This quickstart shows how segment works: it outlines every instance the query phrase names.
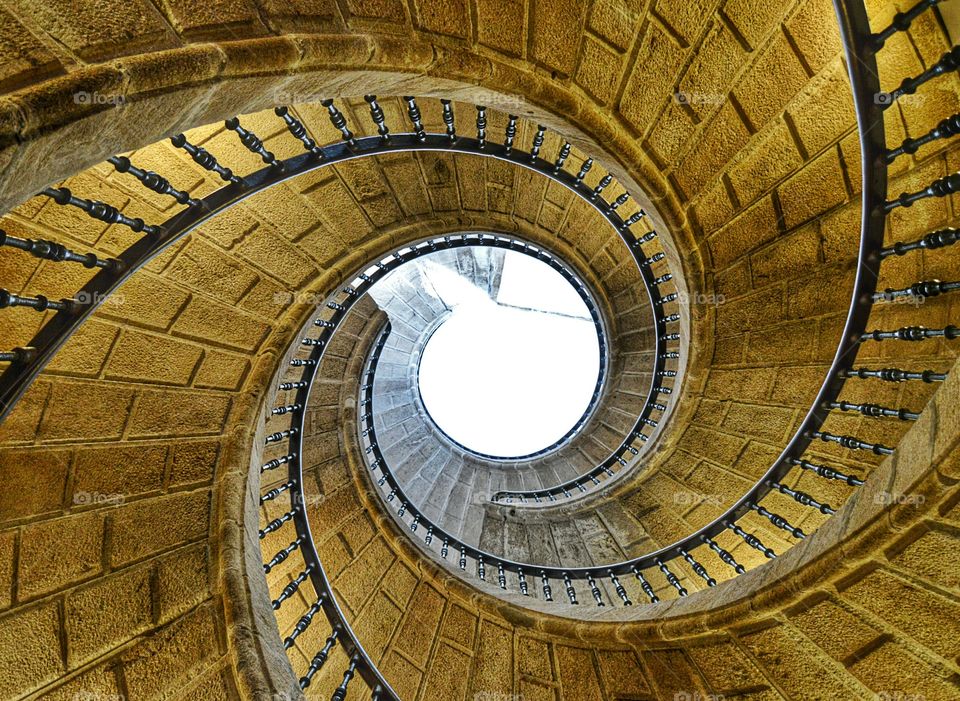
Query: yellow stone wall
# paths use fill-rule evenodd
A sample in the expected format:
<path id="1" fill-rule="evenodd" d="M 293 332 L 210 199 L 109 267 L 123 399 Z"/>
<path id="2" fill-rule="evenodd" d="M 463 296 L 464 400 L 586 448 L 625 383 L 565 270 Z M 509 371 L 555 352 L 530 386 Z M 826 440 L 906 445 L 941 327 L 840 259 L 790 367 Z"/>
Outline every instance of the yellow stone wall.
<path id="1" fill-rule="evenodd" d="M 176 209 L 100 163 L 113 153 L 130 151 L 183 188 L 203 196 L 218 183 L 158 140 L 183 129 L 242 172 L 256 162 L 214 122 L 242 113 L 280 156 L 299 148 L 263 110 L 284 95 L 436 94 L 535 116 L 599 159 L 647 205 L 692 295 L 723 295 L 724 305 L 689 305 L 693 345 L 682 406 L 660 455 L 613 496 L 637 514 L 638 547 L 666 543 L 715 517 L 717 499 L 679 511 L 677 493 L 736 499 L 771 461 L 807 409 L 839 337 L 858 222 L 859 155 L 831 4 L 827 0 L 683 3 L 624 1 L 215 2 L 197 3 L 104 0 L 98 3 L 10 2 L 0 20 L 0 155 L 3 228 L 15 235 L 51 238 L 111 255 L 136 239 L 127 229 L 103 226 L 30 194 L 65 178 L 78 195 L 110 201 L 132 215 L 159 222 Z M 258 673 L 237 637 L 250 611 L 236 573 L 237 523 L 253 434 L 269 379 L 309 308 L 282 301 L 285 290 L 330 291 L 357 265 L 401 242 L 468 227 L 497 229 L 550 240 L 593 276 L 613 314 L 640 302 L 623 292 L 623 249 L 597 238 L 581 204 L 531 178 L 463 157 L 398 156 L 357 163 L 299 179 L 230 211 L 146 266 L 65 347 L 0 428 L 0 688 L 13 699 L 35 692 L 66 698 L 86 689 L 141 698 L 232 698 L 259 690 Z M 588 651 L 611 643 L 574 641 L 563 628 L 544 636 L 517 612 L 498 619 L 470 595 L 424 626 L 437 651 L 427 660 L 407 641 L 384 644 L 388 675 L 411 665 L 425 678 L 426 699 L 456 694 L 432 690 L 464 679 L 440 673 L 447 667 L 474 668 L 467 682 L 474 691 L 509 687 L 532 698 L 655 697 L 680 689 L 807 698 L 811 681 L 856 696 L 895 667 L 933 699 L 957 667 L 943 641 L 941 612 L 956 602 L 955 493 L 930 501 L 923 522 L 879 538 L 866 575 L 805 591 L 826 601 L 805 614 L 778 613 L 750 632 L 708 627 L 721 645 L 694 652 L 664 628 L 620 656 Z M 58 297 L 75 293 L 88 272 L 2 250 L 0 286 Z M 886 87 L 932 63 L 948 46 L 942 27 L 925 18 L 882 53 L 881 74 Z M 957 107 L 955 75 L 889 113 L 890 141 L 920 134 Z M 936 145 L 897 166 L 890 192 L 915 189 L 959 167 L 958 152 Z M 398 553 L 397 586 L 375 601 L 405 612 L 409 595 L 448 601 L 445 580 L 428 581 L 411 554 Z M 958 219 L 957 196 L 921 204 L 891 218 L 890 240 L 907 240 Z M 894 287 L 957 270 L 956 253 L 938 252 L 887 264 L 880 285 Z M 17 308 L 0 313 L 0 337 L 11 347 L 29 340 L 43 316 Z M 900 429 L 849 417 L 830 428 L 896 444 Z M 919 366 L 947 369 L 956 351 L 938 341 L 909 348 Z M 833 605 L 853 616 L 843 644 L 815 637 Z M 889 405 L 923 406 L 931 389 L 907 387 L 870 399 Z M 956 302 L 944 297 L 920 308 L 928 327 L 957 319 Z M 918 312 L 901 306 L 877 318 L 876 327 L 897 328 Z M 318 106 L 303 111 L 324 142 L 336 138 Z M 871 17 L 881 27 L 903 3 L 870 2 Z M 360 525 L 349 555 L 385 538 Z M 786 501 L 780 513 L 805 526 L 813 517 Z M 121 107 L 73 98 L 79 92 L 123 99 Z M 877 345 L 885 365 L 900 350 Z M 675 90 L 698 97 L 687 105 L 672 98 Z M 779 537 L 755 523 L 776 549 Z M 746 660 L 734 675 L 727 657 Z"/>

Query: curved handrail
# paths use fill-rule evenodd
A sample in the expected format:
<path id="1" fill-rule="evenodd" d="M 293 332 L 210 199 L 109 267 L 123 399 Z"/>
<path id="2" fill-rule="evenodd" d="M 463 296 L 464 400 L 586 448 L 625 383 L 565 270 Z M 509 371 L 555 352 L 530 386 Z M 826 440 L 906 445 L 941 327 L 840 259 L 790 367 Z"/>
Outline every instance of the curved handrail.
<path id="1" fill-rule="evenodd" d="M 716 583 L 689 552 L 706 545 L 739 574 L 745 570 L 712 540 L 729 529 L 769 557 L 775 557 L 775 553 L 735 524 L 747 512 L 756 511 L 796 538 L 805 538 L 805 534 L 759 504 L 770 491 L 777 491 L 830 516 L 834 509 L 782 484 L 783 478 L 797 466 L 828 479 L 839 479 L 854 487 L 863 482 L 828 467 L 807 462 L 802 457 L 814 439 L 830 441 L 854 450 L 868 450 L 880 455 L 892 454 L 892 448 L 820 431 L 830 410 L 855 411 L 867 416 L 915 419 L 917 413 L 865 404 L 860 405 L 837 401 L 846 379 L 874 377 L 890 381 L 921 380 L 926 382 L 943 380 L 943 373 L 855 369 L 854 364 L 862 342 L 887 338 L 918 340 L 929 337 L 960 338 L 960 330 L 955 325 L 934 331 L 915 326 L 889 332 L 866 332 L 866 326 L 874 302 L 909 295 L 938 294 L 960 288 L 960 283 L 925 282 L 900 290 L 876 291 L 882 258 L 924 248 L 937 248 L 957 242 L 960 237 L 953 229 L 936 232 L 916 242 L 883 248 L 886 215 L 897 206 L 905 206 L 922 197 L 941 197 L 960 190 L 960 174 L 944 178 L 923 191 L 887 201 L 887 164 L 900 154 L 909 152 L 910 139 L 896 152 L 886 149 L 882 112 L 890 103 L 880 89 L 875 54 L 891 31 L 904 31 L 919 13 L 937 3 L 924 0 L 893 23 L 894 30 L 871 34 L 863 3 L 835 0 L 842 39 L 846 54 L 861 147 L 863 181 L 861 231 L 854 284 L 844 328 L 833 359 L 811 408 L 778 458 L 750 490 L 718 518 L 685 538 L 640 557 L 602 565 L 566 568 L 514 561 L 469 545 L 436 525 L 409 501 L 378 450 L 372 416 L 365 426 L 369 451 L 377 458 L 370 467 L 381 471 L 380 485 L 387 483 L 416 522 L 461 552 L 460 569 L 465 570 L 465 555 L 478 562 L 501 567 L 518 574 L 541 573 L 546 577 L 589 580 L 598 604 L 603 605 L 593 582 L 595 576 L 634 574 L 647 586 L 639 571 L 657 567 L 684 596 L 686 592 L 664 564 L 681 557 L 711 586 Z M 918 79 L 907 79 L 893 95 L 909 94 L 921 83 L 960 65 L 960 49 L 955 48 Z M 960 131 L 950 127 L 924 138 L 949 138 Z"/>
<path id="2" fill-rule="evenodd" d="M 486 140 L 484 108 L 478 108 L 478 138 L 425 132 L 419 121 L 414 121 L 415 132 L 355 138 L 333 115 L 337 110 L 329 105 L 335 126 L 345 132 L 345 140 L 320 147 L 307 137 L 305 128 L 282 107 L 276 110 L 285 120 L 291 133 L 303 142 L 306 152 L 281 161 L 274 159 L 258 139 L 232 119 L 227 122 L 248 149 L 262 156 L 267 165 L 254 173 L 239 178 L 203 149 L 189 144 L 181 134 L 173 138 L 174 145 L 187 151 L 197 163 L 220 176 L 227 184 L 199 201 L 172 188 L 166 180 L 144 170 L 139 177 L 147 188 L 174 196 L 188 207 L 156 227 L 126 217 L 107 204 L 74 197 L 64 188 L 46 190 L 60 204 L 82 207 L 93 218 L 127 225 L 146 234 L 96 273 L 72 299 L 57 303 L 41 298 L 23 298 L 0 290 L 0 307 L 18 303 L 40 309 L 56 309 L 56 313 L 38 331 L 27 347 L 0 353 L 0 361 L 11 363 L 0 375 L 0 423 L 26 389 L 71 334 L 124 282 L 162 251 L 215 216 L 255 194 L 303 174 L 349 160 L 395 152 L 436 151 L 474 154 L 502 160 L 538 173 L 564 186 L 602 215 L 625 242 L 640 270 L 653 316 L 656 332 L 654 365 L 646 400 L 632 429 L 613 454 L 580 478 L 585 482 L 598 473 L 609 473 L 609 465 L 627 466 L 626 456 L 640 453 L 634 442 L 649 440 L 642 427 L 655 423 L 651 418 L 653 411 L 661 411 L 661 420 L 666 416 L 665 405 L 654 401 L 660 392 L 668 392 L 663 383 L 667 360 L 676 355 L 667 351 L 667 343 L 680 335 L 667 333 L 667 324 L 680 318 L 675 314 L 665 321 L 664 305 L 677 299 L 677 293 L 662 295 L 659 288 L 673 277 L 671 273 L 655 277 L 650 266 L 663 258 L 662 253 L 648 259 L 642 246 L 657 236 L 655 230 L 636 238 L 629 229 L 646 215 L 643 209 L 625 220 L 617 211 L 630 197 L 626 191 L 614 201 L 606 201 L 601 192 L 613 182 L 612 176 L 605 175 L 593 189 L 582 182 L 592 163 L 590 158 L 575 175 L 563 168 L 571 146 L 566 142 L 554 163 L 542 158 L 537 144 L 530 153 L 513 148 L 512 135 L 503 144 Z M 3 234 L 0 243 L 30 251 L 27 245 Z M 50 255 L 43 256 L 35 245 L 32 254 L 55 260 L 67 259 Z M 372 117 L 380 127 L 384 116 L 371 110 Z M 125 173 L 135 171 L 127 161 Z M 545 127 L 537 129 L 541 142 Z M 571 430 L 571 434 L 583 427 L 580 423 Z M 593 410 L 589 407 L 582 420 Z"/>

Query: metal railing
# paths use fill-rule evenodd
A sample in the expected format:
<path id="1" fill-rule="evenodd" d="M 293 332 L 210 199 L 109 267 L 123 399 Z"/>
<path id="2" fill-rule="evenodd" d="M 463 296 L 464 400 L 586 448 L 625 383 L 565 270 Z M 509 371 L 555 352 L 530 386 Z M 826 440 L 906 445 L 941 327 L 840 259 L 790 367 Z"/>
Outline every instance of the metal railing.
<path id="1" fill-rule="evenodd" d="M 651 603 L 660 601 L 648 577 L 656 569 L 681 597 L 689 594 L 669 565 L 681 560 L 710 587 L 718 583 L 703 563 L 714 556 L 738 575 L 747 570 L 714 540 L 727 530 L 771 560 L 777 553 L 737 523 L 748 513 L 756 513 L 787 534 L 794 544 L 810 535 L 761 503 L 770 492 L 781 493 L 803 506 L 829 516 L 835 513 L 834 507 L 805 492 L 786 486 L 783 481 L 792 472 L 806 472 L 856 488 L 863 482 L 833 466 L 810 462 L 804 455 L 815 441 L 834 443 L 849 451 L 867 451 L 880 456 L 892 455 L 895 448 L 822 430 L 831 412 L 855 412 L 870 418 L 915 421 L 919 411 L 838 400 L 847 381 L 860 380 L 941 382 L 946 374 L 928 370 L 856 367 L 857 353 L 864 343 L 883 341 L 919 341 L 930 338 L 960 339 L 960 327 L 952 325 L 931 329 L 915 325 L 893 330 L 869 330 L 867 326 L 873 306 L 907 297 L 923 298 L 960 290 L 960 282 L 920 281 L 906 288 L 876 290 L 881 264 L 884 258 L 950 246 L 960 240 L 960 232 L 953 229 L 937 230 L 917 240 L 884 246 L 885 225 L 890 212 L 925 198 L 944 197 L 960 191 L 960 173 L 941 178 L 921 190 L 887 199 L 887 166 L 902 155 L 914 153 L 921 145 L 960 134 L 960 115 L 949 116 L 927 134 L 889 149 L 884 138 L 883 112 L 904 95 L 912 94 L 923 83 L 960 68 L 960 47 L 955 47 L 919 76 L 906 79 L 896 90 L 885 94 L 880 88 L 875 55 L 894 32 L 906 31 L 915 18 L 938 3 L 926 0 L 896 17 L 890 27 L 878 33 L 871 33 L 863 3 L 838 0 L 836 4 L 847 59 L 861 145 L 863 179 L 861 232 L 854 285 L 844 329 L 826 377 L 810 409 L 784 450 L 756 484 L 715 520 L 685 538 L 643 556 L 609 564 L 580 567 L 558 567 L 514 561 L 470 545 L 433 522 L 405 494 L 378 447 L 372 409 L 372 381 L 367 381 L 361 391 L 368 408 L 361 420 L 370 465 L 387 503 L 397 504 L 397 517 L 408 519 L 412 532 L 424 530 L 424 547 L 439 543 L 439 555 L 444 560 L 453 548 L 461 572 L 473 571 L 483 581 L 488 568 L 495 568 L 500 589 L 508 589 L 508 572 L 522 594 L 529 595 L 528 577 L 540 577 L 544 599 L 552 601 L 553 582 L 561 582 L 571 604 L 579 603 L 574 580 L 585 580 L 597 605 L 606 605 L 596 580 L 608 578 L 623 605 L 632 605 L 631 597 L 619 577 L 634 576 Z M 368 375 L 373 376 L 378 355 L 373 354 Z"/>
<path id="2" fill-rule="evenodd" d="M 131 175 L 150 191 L 169 196 L 186 208 L 160 225 L 126 215 L 107 203 L 79 197 L 64 187 L 45 189 L 42 194 L 62 206 L 78 208 L 97 221 L 124 226 L 144 236 L 116 258 L 102 260 L 92 253 L 80 254 L 52 241 L 21 239 L 0 231 L 0 246 L 8 246 L 46 260 L 79 263 L 98 271 L 72 299 L 51 300 L 42 295 L 27 296 L 0 289 L 0 308 L 19 306 L 54 312 L 26 346 L 0 352 L 0 362 L 9 364 L 0 375 L 0 420 L 4 419 L 27 387 L 79 325 L 126 279 L 170 245 L 225 210 L 255 194 L 305 173 L 349 160 L 395 152 L 436 151 L 464 153 L 495 158 L 534 171 L 569 189 L 603 216 L 630 249 L 646 288 L 656 330 L 654 365 L 648 394 L 634 425 L 619 446 L 601 464 L 571 481 L 538 492 L 552 501 L 572 488 L 585 492 L 623 468 L 649 438 L 648 427 L 655 427 L 667 416 L 669 379 L 678 373 L 673 366 L 680 352 L 669 347 L 680 335 L 669 328 L 681 318 L 664 251 L 645 251 L 644 246 L 653 245 L 658 234 L 651 230 L 635 236 L 631 229 L 647 216 L 642 207 L 626 218 L 619 214 L 631 198 L 626 191 L 609 201 L 602 194 L 615 183 L 611 174 L 602 175 L 594 188 L 584 182 L 594 163 L 588 157 L 575 173 L 565 168 L 573 147 L 565 140 L 552 161 L 542 151 L 546 128 L 538 125 L 529 151 L 520 150 L 515 140 L 519 118 L 509 114 L 502 143 L 489 139 L 486 107 L 476 106 L 475 137 L 458 134 L 450 101 L 442 99 L 445 133 L 427 133 L 415 97 L 403 97 L 413 133 L 392 132 L 375 95 L 365 97 L 377 136 L 355 137 L 344 115 L 330 99 L 323 101 L 331 123 L 341 132 L 342 141 L 320 147 L 305 127 L 285 106 L 274 110 L 292 136 L 302 142 L 304 153 L 281 161 L 265 148 L 263 141 L 234 118 L 225 122 L 244 148 L 259 156 L 266 166 L 250 175 L 240 176 L 204 148 L 190 143 L 182 133 L 171 138 L 172 144 L 226 184 L 202 200 L 175 188 L 166 177 L 135 167 L 126 156 L 107 159 L 117 172 Z M 590 413 L 590 408 L 572 432 L 579 431 Z"/>

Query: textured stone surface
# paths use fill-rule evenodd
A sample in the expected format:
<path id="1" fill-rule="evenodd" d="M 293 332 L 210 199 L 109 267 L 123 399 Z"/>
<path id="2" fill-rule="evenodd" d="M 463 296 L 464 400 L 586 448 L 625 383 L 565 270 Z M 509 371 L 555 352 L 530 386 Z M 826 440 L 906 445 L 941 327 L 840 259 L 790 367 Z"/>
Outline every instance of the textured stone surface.
<path id="1" fill-rule="evenodd" d="M 701 524 L 708 511 L 698 506 L 678 513 L 671 484 L 690 478 L 707 504 L 737 487 L 783 442 L 784 410 L 807 409 L 839 336 L 851 257 L 858 155 L 831 2 L 643 3 L 611 0 L 593 2 L 9 2 L 0 18 L 1 87 L 5 208 L 63 177 L 78 194 L 113 203 L 152 222 L 170 214 L 172 203 L 99 165 L 111 153 L 136 149 L 131 157 L 166 174 L 176 184 L 204 194 L 219 184 L 165 146 L 144 144 L 236 113 L 262 110 L 283 85 L 308 85 L 311 94 L 447 93 L 446 77 L 495 89 L 501 112 L 524 110 L 528 100 L 608 148 L 660 205 L 699 292 L 723 292 L 724 304 L 693 306 L 708 359 L 727 370 L 776 370 L 777 379 L 749 399 L 717 385 L 688 432 L 688 451 L 669 445 L 627 500 L 651 548 Z M 341 271 L 383 252 L 388 242 L 466 226 L 513 227 L 519 220 L 570 233 L 570 243 L 613 291 L 628 286 L 616 276 L 618 258 L 555 192 L 537 213 L 510 172 L 491 167 L 467 181 L 440 180 L 428 160 L 398 155 L 382 179 L 390 187 L 345 175 L 278 189 L 205 225 L 183 246 L 162 255 L 118 292 L 123 302 L 106 305 L 64 349 L 1 428 L 5 484 L 0 496 L 0 688 L 69 698 L 79 692 L 136 698 L 228 698 L 258 696 L 237 674 L 255 668 L 233 657 L 236 630 L 248 630 L 220 586 L 237 574 L 221 558 L 240 519 L 236 504 L 238 458 L 227 468 L 217 447 L 247 447 L 253 404 L 306 312 L 275 296 L 292 288 L 329 289 Z M 932 633 L 931 612 L 955 605 L 955 526 L 925 525 L 887 549 L 894 536 L 886 533 L 870 555 L 885 569 L 863 573 L 863 590 L 844 581 L 839 606 L 882 632 L 882 642 L 849 652 L 869 635 L 853 625 L 837 650 L 804 631 L 817 614 L 799 614 L 735 639 L 752 663 L 731 652 L 741 673 L 715 683 L 731 694 L 868 697 L 881 691 L 949 698 L 956 661 Z M 415 665 L 391 641 L 384 643 L 397 675 L 411 678 L 420 699 L 507 689 L 526 698 L 729 693 L 714 687 L 705 658 L 661 646 L 643 649 L 636 686 L 608 668 L 604 646 L 587 650 L 581 632 L 542 633 L 553 665 L 550 678 L 517 672 L 519 637 L 540 637 L 536 625 L 510 623 L 464 596 L 455 607 L 479 618 L 461 638 L 439 628 L 430 658 L 464 675 L 444 678 L 430 664 Z M 3 229 L 113 256 L 137 238 L 122 228 L 33 198 L 4 216 Z M 54 295 L 70 295 L 90 272 L 64 264 L 36 264 L 18 251 L 0 250 L 3 288 Z M 949 46 L 936 22 L 922 21 L 881 55 L 881 76 L 887 87 L 931 64 Z M 893 215 L 889 232 L 897 241 L 917 236 L 956 220 L 957 198 L 930 200 Z M 939 144 L 897 165 L 891 192 L 921 188 L 960 165 Z M 864 348 L 861 360 L 949 368 L 953 351 L 938 342 Z M 921 132 L 943 117 L 929 106 L 935 101 L 956 112 L 947 82 L 940 100 L 918 101 L 888 111 L 890 139 Z M 122 601 L 116 617 L 87 629 L 112 583 L 151 581 L 149 616 L 141 601 Z M 416 559 L 391 563 L 381 584 L 401 610 L 424 585 Z M 326 553 L 344 570 L 364 550 L 363 520 L 350 510 Z M 894 264 L 879 285 L 950 276 L 957 260 L 943 251 L 910 268 Z M 218 156 L 244 169 L 258 162 L 217 125 L 190 134 Z M 5 310 L 0 336 L 25 344 L 40 325 L 32 310 Z M 896 445 L 904 433 L 893 423 L 847 420 L 841 426 Z M 295 148 L 270 114 L 247 116 L 278 153 Z M 948 298 L 926 300 L 923 323 L 932 326 L 956 318 Z M 910 323 L 917 310 L 895 307 L 873 321 L 887 329 Z M 870 458 L 849 465 L 849 455 L 818 445 L 818 453 L 866 475 L 874 468 Z M 904 388 L 891 401 L 923 407 L 930 387 Z M 107 98 L 125 95 L 129 105 L 85 104 L 71 96 L 96 91 Z M 878 28 L 893 16 L 891 1 L 868 3 Z M 832 263 L 815 286 L 798 261 Z M 321 109 L 309 125 L 326 140 L 335 137 Z M 684 106 L 671 96 L 678 89 L 713 98 Z M 714 369 L 698 366 L 692 400 Z M 773 65 L 772 87 L 748 82 Z M 350 123 L 370 125 L 359 100 Z M 102 543 L 80 524 L 103 523 Z M 316 649 L 302 651 L 296 662 L 300 674 Z M 756 521 L 763 539 L 780 535 Z M 392 124 L 400 124 L 397 104 L 390 105 Z"/>

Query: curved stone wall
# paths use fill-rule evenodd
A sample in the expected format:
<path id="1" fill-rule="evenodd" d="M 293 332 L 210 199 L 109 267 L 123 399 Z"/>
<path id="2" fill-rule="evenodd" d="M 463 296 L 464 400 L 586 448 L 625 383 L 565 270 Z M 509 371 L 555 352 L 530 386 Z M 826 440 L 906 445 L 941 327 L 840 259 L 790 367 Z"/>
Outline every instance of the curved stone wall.
<path id="1" fill-rule="evenodd" d="M 661 3 L 635 11 L 626 3 L 418 3 L 378 17 L 380 4 L 233 5 L 229 31 L 203 11 L 108 0 L 94 6 L 14 2 L 5 8 L 2 99 L 3 227 L 12 233 L 52 238 L 110 255 L 130 234 L 73 217 L 30 195 L 67 176 L 76 189 L 157 221 L 167 206 L 99 164 L 111 154 L 138 148 L 132 159 L 169 164 L 170 147 L 149 145 L 171 133 L 273 105 L 282 94 L 439 94 L 492 105 L 508 94 L 519 113 L 538 117 L 602 160 L 640 198 L 640 183 L 660 214 L 668 252 L 681 262 L 689 291 L 725 304 L 690 305 L 694 344 L 680 424 L 688 427 L 650 468 L 643 484 L 622 499 L 654 543 L 667 542 L 709 519 L 716 500 L 704 499 L 677 515 L 676 493 L 732 499 L 772 458 L 813 396 L 838 335 L 852 245 L 858 226 L 858 156 L 830 2 L 712 3 L 694 14 Z M 403 241 L 470 226 L 556 231 L 537 219 L 489 206 L 509 199 L 500 174 L 485 171 L 483 207 L 447 206 L 452 190 L 384 157 L 382 181 L 417 182 L 411 211 L 402 205 L 406 190 L 354 197 L 341 172 L 306 192 L 284 189 L 235 210 L 159 258 L 125 285 L 118 309 L 107 305 L 70 340 L 0 429 L 5 488 L 0 499 L 0 678 L 12 696 L 95 691 L 129 698 L 247 696 L 264 681 L 245 644 L 248 591 L 238 579 L 237 530 L 255 423 L 268 380 L 311 305 L 288 303 L 290 290 L 324 293 L 349 269 Z M 668 624 L 636 654 L 601 656 L 562 632 L 539 645 L 536 625 L 514 613 L 508 625 L 462 606 L 478 623 L 461 626 L 454 606 L 449 630 L 475 632 L 436 646 L 444 660 L 483 659 L 467 684 L 543 695 L 668 694 L 689 688 L 803 697 L 822 692 L 865 697 L 891 667 L 908 669 L 927 698 L 947 697 L 941 682 L 956 674 L 955 660 L 939 647 L 943 617 L 928 617 L 955 604 L 956 584 L 948 573 L 955 525 L 952 461 L 937 463 L 947 495 L 931 497 L 918 521 L 892 520 L 860 572 L 808 592 L 824 604 L 806 617 L 789 610 L 732 632 L 701 620 L 707 651 L 674 645 Z M 933 63 L 948 45 L 941 26 L 925 17 L 883 57 L 886 86 Z M 56 296 L 74 293 L 83 273 L 2 251 L 3 286 Z M 920 135 L 956 103 L 956 76 L 936 87 L 936 96 L 888 111 L 891 135 Z M 958 168 L 957 151 L 938 142 L 898 166 L 892 190 L 913 189 Z M 893 217 L 890 240 L 903 240 L 957 220 L 958 202 L 949 198 L 922 203 Z M 954 253 L 923 255 L 884 270 L 905 284 L 956 270 Z M 39 319 L 29 310 L 4 310 L 2 336 L 16 343 L 30 336 Z M 911 363 L 946 369 L 955 350 L 935 340 L 912 347 Z M 390 650 L 389 674 L 427 675 L 417 651 Z M 859 418 L 840 422 L 863 435 L 899 443 L 901 429 Z M 883 402 L 922 405 L 930 387 L 878 388 Z M 218 184 L 181 158 L 171 169 L 200 195 Z M 856 618 L 835 635 L 844 645 L 817 637 L 820 616 L 838 617 L 837 608 Z M 956 318 L 955 303 L 944 296 L 923 306 L 928 326 Z M 877 28 L 891 20 L 895 3 L 869 2 Z M 726 100 L 685 105 L 670 96 L 679 90 Z M 910 310 L 894 307 L 875 322 L 895 329 Z M 411 558 L 394 575 L 409 583 L 420 565 Z M 864 360 L 885 361 L 900 350 L 880 345 Z M 328 229 L 318 199 L 336 221 L 363 224 Z M 196 140 L 224 144 L 219 128 L 211 127 Z M 955 427 L 926 427 L 935 436 L 956 436 Z M 601 247 L 585 257 L 612 268 Z M 237 163 L 248 157 L 235 144 L 224 146 Z M 823 448 L 852 472 L 862 468 Z M 571 228 L 573 245 L 588 238 Z M 718 669 L 743 670 L 729 679 Z"/>

